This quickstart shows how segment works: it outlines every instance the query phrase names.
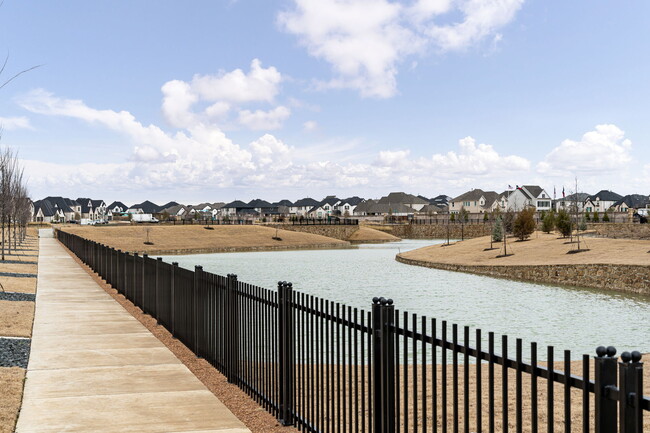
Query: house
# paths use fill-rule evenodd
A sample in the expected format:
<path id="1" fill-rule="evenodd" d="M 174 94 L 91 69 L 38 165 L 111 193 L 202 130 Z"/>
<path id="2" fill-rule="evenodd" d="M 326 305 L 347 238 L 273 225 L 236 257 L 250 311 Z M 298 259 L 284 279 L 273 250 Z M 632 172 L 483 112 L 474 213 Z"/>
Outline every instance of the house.
<path id="1" fill-rule="evenodd" d="M 443 213 L 443 209 L 435 205 L 431 204 L 427 205 L 425 205 L 419 212 L 420 214 L 429 215 Z"/>
<path id="2" fill-rule="evenodd" d="M 354 215 L 363 216 L 407 216 L 412 215 L 416 212 L 413 208 L 401 203 L 380 203 L 376 200 L 369 199 L 357 205 L 354 211 Z"/>
<path id="3" fill-rule="evenodd" d="M 294 202 L 289 211 L 291 215 L 301 216 L 305 216 L 311 209 L 320 203 L 314 199 L 307 197 Z"/>
<path id="4" fill-rule="evenodd" d="M 584 210 L 587 212 L 603 212 L 607 211 L 623 198 L 622 196 L 614 192 L 607 190 L 602 190 L 595 194 L 590 196 L 585 200 L 584 205 Z"/>
<path id="5" fill-rule="evenodd" d="M 554 209 L 558 212 L 563 209 L 570 213 L 574 213 L 577 207 L 578 212 L 582 212 L 584 208 L 584 204 L 591 194 L 585 193 L 574 193 L 560 199 L 553 200 Z"/>
<path id="6" fill-rule="evenodd" d="M 80 218 L 86 218 L 92 220 L 97 220 L 106 218 L 106 203 L 102 200 L 95 200 L 88 198 L 77 198 L 76 201 L 80 207 Z"/>
<path id="7" fill-rule="evenodd" d="M 123 213 L 127 212 L 128 208 L 125 204 L 119 201 L 115 201 L 108 205 L 107 208 L 107 212 L 116 213 Z"/>
<path id="8" fill-rule="evenodd" d="M 128 210 L 127 208 L 127 213 L 132 214 L 151 214 L 160 213 L 161 207 L 152 202 L 147 200 L 141 203 L 132 205 Z"/>
<path id="9" fill-rule="evenodd" d="M 521 186 L 517 186 L 515 190 L 510 192 L 508 196 L 508 203 L 507 207 L 509 210 L 518 211 L 529 207 L 533 207 L 539 211 L 547 211 L 552 209 L 552 202 L 551 198 L 543 188 L 537 185 L 525 185 Z"/>
<path id="10" fill-rule="evenodd" d="M 425 205 L 430 204 L 428 200 L 425 200 L 416 196 L 402 192 L 392 192 L 387 196 L 383 197 L 378 200 L 378 204 L 387 204 L 391 205 L 396 204 L 402 204 L 416 211 L 420 211 Z"/>
<path id="11" fill-rule="evenodd" d="M 650 206 L 650 197 L 646 195 L 638 194 L 632 194 L 630 195 L 626 195 L 616 202 L 613 206 L 615 212 L 627 212 L 630 210 L 635 210 L 647 208 Z"/>
<path id="12" fill-rule="evenodd" d="M 480 189 L 473 189 L 462 194 L 452 199 L 449 203 L 449 213 L 458 214 L 462 208 L 463 208 L 470 213 L 480 213 L 489 212 L 494 208 L 496 200 L 502 196 L 493 191 L 484 191 Z"/>
<path id="13" fill-rule="evenodd" d="M 314 208 L 319 207 L 325 212 L 325 216 L 339 215 L 340 214 L 337 209 L 337 206 L 340 204 L 341 200 L 334 196 L 327 196 Z M 313 211 L 313 210 L 309 212 L 311 213 Z"/>
<path id="14" fill-rule="evenodd" d="M 273 215 L 278 215 L 278 206 L 274 205 L 267 201 L 260 199 L 253 199 L 248 204 L 249 208 L 253 209 L 261 215 L 266 215 L 264 216 Z"/>
<path id="15" fill-rule="evenodd" d="M 358 205 L 365 200 L 357 196 L 344 199 L 340 201 L 336 208 L 337 213 L 342 216 L 347 217 L 354 215 L 355 210 Z"/>
<path id="16" fill-rule="evenodd" d="M 221 216 L 235 216 L 239 214 L 244 214 L 243 210 L 244 211 L 253 210 L 248 204 L 243 202 L 244 201 L 236 200 L 226 204 L 221 208 Z"/>
<path id="17" fill-rule="evenodd" d="M 448 206 L 449 202 L 453 198 L 448 196 L 443 194 L 444 195 L 439 195 L 429 200 L 430 204 L 434 205 L 442 209 L 443 209 Z"/>
<path id="18" fill-rule="evenodd" d="M 58 196 L 49 196 L 42 200 L 48 201 L 55 211 L 60 210 L 63 214 L 63 218 L 59 221 L 66 222 L 75 220 L 75 211 L 67 204 L 71 200 Z"/>
<path id="19" fill-rule="evenodd" d="M 61 222 L 65 221 L 65 215 L 62 209 L 56 207 L 48 200 L 45 199 L 34 202 L 34 214 L 33 220 L 36 222 Z"/>
<path id="20" fill-rule="evenodd" d="M 183 205 L 177 204 L 178 205 L 173 205 L 165 208 L 161 210 L 161 213 L 168 215 L 170 219 L 182 219 L 188 214 L 189 208 Z"/>

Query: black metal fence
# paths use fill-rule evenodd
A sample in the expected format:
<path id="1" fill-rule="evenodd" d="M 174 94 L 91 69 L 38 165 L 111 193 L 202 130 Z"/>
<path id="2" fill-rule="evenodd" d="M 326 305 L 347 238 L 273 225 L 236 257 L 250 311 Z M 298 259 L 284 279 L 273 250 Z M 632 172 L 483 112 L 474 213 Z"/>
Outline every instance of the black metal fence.
<path id="1" fill-rule="evenodd" d="M 599 347 L 593 360 L 584 354 L 581 361 L 573 361 L 569 351 L 562 352 L 561 369 L 556 369 L 554 347 L 546 347 L 546 363 L 540 362 L 536 342 L 525 355 L 522 339 L 516 339 L 514 357 L 509 352 L 512 345 L 504 334 L 500 339 L 500 353 L 494 351 L 499 342 L 493 333 L 487 333 L 487 348 L 482 331 L 458 326 L 396 310 L 391 300 L 374 297 L 370 312 L 294 291 L 290 283 L 279 282 L 277 292 L 240 282 L 236 275 L 220 276 L 205 272 L 199 265 L 193 271 L 144 256 L 123 252 L 57 229 L 56 237 L 109 284 L 166 328 L 198 356 L 204 358 L 285 425 L 294 425 L 304 432 L 364 433 L 437 432 L 557 432 L 640 433 L 649 426 L 650 399 L 643 396 L 643 366 L 639 352 L 623 352 L 618 363 L 614 347 Z"/>
<path id="2" fill-rule="evenodd" d="M 359 220 L 355 218 L 349 218 L 330 217 L 326 218 L 295 218 L 291 220 L 291 225 L 351 225 L 355 226 L 359 225 Z"/>

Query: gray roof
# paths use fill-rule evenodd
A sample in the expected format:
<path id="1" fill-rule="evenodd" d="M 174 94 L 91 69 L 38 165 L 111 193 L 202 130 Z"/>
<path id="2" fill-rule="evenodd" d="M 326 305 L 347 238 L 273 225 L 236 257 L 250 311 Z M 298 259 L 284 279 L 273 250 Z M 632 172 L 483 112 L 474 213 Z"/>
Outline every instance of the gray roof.
<path id="1" fill-rule="evenodd" d="M 312 207 L 318 205 L 319 203 L 318 201 L 312 198 L 304 198 L 297 201 L 293 204 L 293 206 L 298 207 L 305 207 L 307 206 Z"/>
<path id="2" fill-rule="evenodd" d="M 443 211 L 443 209 L 442 208 L 432 204 L 428 205 L 426 205 L 418 212 L 427 213 L 438 213 Z"/>
<path id="3" fill-rule="evenodd" d="M 650 197 L 646 195 L 638 194 L 630 194 L 632 195 L 627 195 L 622 198 L 615 203 L 614 206 L 618 206 L 624 204 L 629 208 L 635 209 L 647 207 L 645 206 L 650 203 Z"/>
<path id="4" fill-rule="evenodd" d="M 355 206 L 363 202 L 365 200 L 364 199 L 357 196 L 353 196 L 355 197 L 351 197 L 341 200 L 341 203 L 345 204 L 345 203 Z"/>
<path id="5" fill-rule="evenodd" d="M 588 200 L 594 201 L 598 198 L 602 201 L 611 201 L 615 202 L 623 198 L 622 196 L 614 192 L 607 190 L 601 190 L 601 191 L 595 194 L 588 197 Z"/>
<path id="6" fill-rule="evenodd" d="M 267 201 L 260 199 L 255 199 L 253 200 L 252 200 L 248 203 L 249 207 L 254 208 L 271 208 L 275 206 L 273 205 Z"/>
<path id="7" fill-rule="evenodd" d="M 65 198 L 58 196 L 54 197 L 50 196 L 43 199 L 49 202 L 51 206 L 55 209 L 60 209 L 65 213 L 69 213 L 73 212 L 73 211 L 68 204 Z"/>
<path id="8" fill-rule="evenodd" d="M 142 209 L 142 211 L 146 214 L 151 214 L 160 212 L 160 206 L 159 206 L 152 202 L 147 200 L 141 203 L 132 205 L 129 209 Z"/>
<path id="9" fill-rule="evenodd" d="M 393 192 L 386 196 L 381 198 L 378 202 L 380 204 L 391 204 L 395 203 L 406 204 L 429 204 L 429 201 L 423 199 L 413 195 L 402 192 Z"/>
<path id="10" fill-rule="evenodd" d="M 113 209 L 116 207 L 121 207 L 125 212 L 128 208 L 128 206 L 127 206 L 123 203 L 119 201 L 115 201 L 109 205 L 108 208 L 109 209 Z"/>
<path id="11" fill-rule="evenodd" d="M 335 205 L 336 203 L 340 202 L 340 199 L 335 196 L 327 196 L 318 204 L 321 205 L 321 206 L 327 204 L 331 206 Z"/>
<path id="12" fill-rule="evenodd" d="M 238 200 L 236 200 L 231 202 L 224 205 L 223 207 L 225 208 L 244 209 L 251 209 L 252 207 L 242 201 Z"/>
<path id="13" fill-rule="evenodd" d="M 537 185 L 522 185 L 522 188 L 524 188 L 533 196 L 530 198 L 538 198 L 544 189 Z"/>
<path id="14" fill-rule="evenodd" d="M 456 202 L 461 201 L 476 201 L 480 199 L 485 193 L 483 190 L 479 189 L 474 189 L 469 191 L 468 191 L 452 199 L 452 201 Z"/>

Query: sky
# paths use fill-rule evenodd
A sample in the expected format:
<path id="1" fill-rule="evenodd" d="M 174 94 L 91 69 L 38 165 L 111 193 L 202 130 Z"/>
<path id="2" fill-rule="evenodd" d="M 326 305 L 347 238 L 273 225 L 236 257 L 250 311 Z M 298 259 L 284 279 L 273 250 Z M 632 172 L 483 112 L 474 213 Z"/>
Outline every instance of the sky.
<path id="1" fill-rule="evenodd" d="M 1 144 L 19 151 L 33 199 L 56 195 L 136 202 L 213 202 L 262 198 L 268 200 L 358 196 L 372 199 L 397 190 L 432 197 L 442 194 L 455 196 L 473 188 L 502 192 L 509 186 L 539 184 L 551 194 L 577 190 L 591 194 L 605 188 L 623 194 L 650 194 L 650 1 L 470 0 L 295 0 L 93 1 L 5 0 L 0 9 L 0 57 L 8 57 L 0 85 L 23 70 L 40 65 L 0 88 Z"/>

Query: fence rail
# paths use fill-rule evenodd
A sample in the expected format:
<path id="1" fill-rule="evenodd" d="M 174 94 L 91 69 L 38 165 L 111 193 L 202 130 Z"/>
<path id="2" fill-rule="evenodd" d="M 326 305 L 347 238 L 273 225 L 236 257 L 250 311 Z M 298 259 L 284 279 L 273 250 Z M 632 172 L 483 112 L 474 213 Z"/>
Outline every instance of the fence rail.
<path id="1" fill-rule="evenodd" d="M 556 369 L 554 347 L 546 347 L 545 365 L 540 359 L 536 342 L 532 344 L 524 362 L 524 343 L 516 338 L 514 357 L 509 354 L 509 336 L 501 336 L 501 353 L 495 353 L 496 335 L 487 332 L 487 348 L 482 331 L 456 325 L 396 310 L 393 301 L 374 297 L 370 312 L 295 291 L 290 283 L 279 282 L 275 291 L 240 282 L 235 275 L 220 276 L 205 271 L 198 265 L 191 271 L 161 260 L 117 250 L 57 229 L 56 238 L 115 289 L 165 327 L 198 356 L 203 358 L 285 425 L 294 425 L 304 432 L 362 433 L 439 432 L 549 432 L 641 433 L 648 426 L 649 398 L 643 396 L 643 365 L 639 352 L 622 353 L 619 362 L 614 347 L 599 347 L 593 360 L 587 355 L 574 362 L 569 351 L 562 352 L 562 368 Z M 576 368 L 582 376 L 573 375 Z"/>

